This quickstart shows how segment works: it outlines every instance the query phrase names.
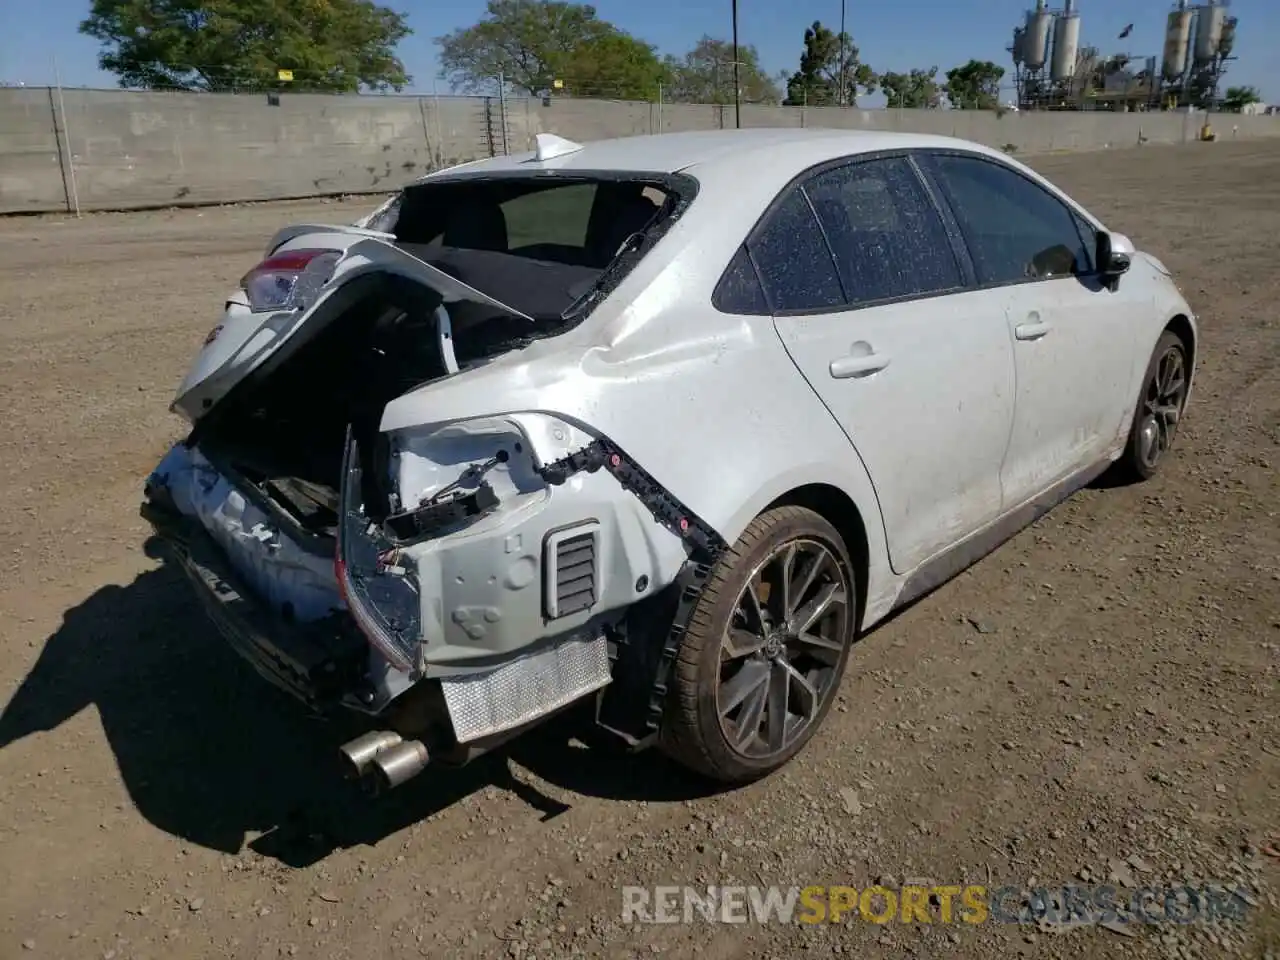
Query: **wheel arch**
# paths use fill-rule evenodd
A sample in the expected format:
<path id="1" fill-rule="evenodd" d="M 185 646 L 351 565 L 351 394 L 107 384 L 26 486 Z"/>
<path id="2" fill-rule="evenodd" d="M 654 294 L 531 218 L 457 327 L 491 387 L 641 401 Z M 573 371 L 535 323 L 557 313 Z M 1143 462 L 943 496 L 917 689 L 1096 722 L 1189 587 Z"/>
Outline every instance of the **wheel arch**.
<path id="1" fill-rule="evenodd" d="M 1178 313 L 1171 318 L 1161 332 L 1173 332 L 1182 342 L 1187 352 L 1188 366 L 1194 371 L 1197 348 L 1197 332 L 1193 323 L 1188 315 L 1184 313 Z"/>
<path id="2" fill-rule="evenodd" d="M 1186 360 L 1188 381 L 1186 394 L 1183 403 L 1185 408 L 1191 399 L 1197 366 L 1198 346 L 1198 330 L 1194 319 L 1189 310 L 1176 312 L 1160 332 L 1172 332 L 1182 343 L 1187 354 Z"/>
<path id="3" fill-rule="evenodd" d="M 852 563 L 856 589 L 855 624 L 857 631 L 862 629 L 867 602 L 870 571 L 869 545 L 866 521 L 854 500 L 843 489 L 827 483 L 815 482 L 796 487 L 769 503 L 766 510 L 784 506 L 798 506 L 813 510 L 834 526 L 844 542 Z"/>
<path id="4" fill-rule="evenodd" d="M 770 508 L 787 504 L 809 507 L 832 524 L 845 540 L 857 573 L 859 630 L 865 629 L 883 618 L 893 606 L 901 581 L 891 568 L 884 524 L 872 479 L 843 435 L 842 459 L 830 457 L 791 466 L 776 473 L 757 488 L 755 495 L 738 505 L 729 518 L 718 530 L 726 542 L 734 543 L 752 521 Z"/>

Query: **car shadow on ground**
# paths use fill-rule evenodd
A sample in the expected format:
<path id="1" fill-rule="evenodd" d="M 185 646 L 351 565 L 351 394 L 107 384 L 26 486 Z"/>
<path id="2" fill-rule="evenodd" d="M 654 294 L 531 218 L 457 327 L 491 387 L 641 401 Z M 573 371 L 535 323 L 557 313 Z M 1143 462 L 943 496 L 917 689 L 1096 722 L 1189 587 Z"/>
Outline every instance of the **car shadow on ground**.
<path id="1" fill-rule="evenodd" d="M 336 747 L 361 729 L 358 718 L 320 721 L 257 676 L 222 642 L 179 570 L 167 566 L 141 574 L 129 586 L 105 586 L 65 613 L 61 627 L 48 638 L 37 662 L 0 715 L 0 749 L 36 732 L 52 730 L 91 705 L 95 706 L 127 789 L 139 812 L 152 824 L 180 839 L 233 854 L 251 837 L 254 850 L 292 866 L 307 866 L 340 848 L 374 843 L 490 784 L 509 790 L 549 818 L 570 808 L 515 776 L 513 759 L 550 785 L 584 795 L 612 799 L 679 800 L 706 795 L 714 790 L 652 751 L 637 756 L 603 745 L 580 729 L 582 715 L 569 713 L 462 768 L 433 768 L 388 795 L 374 798 L 341 778 Z M 591 746 L 585 750 L 574 738 L 578 732 Z"/>

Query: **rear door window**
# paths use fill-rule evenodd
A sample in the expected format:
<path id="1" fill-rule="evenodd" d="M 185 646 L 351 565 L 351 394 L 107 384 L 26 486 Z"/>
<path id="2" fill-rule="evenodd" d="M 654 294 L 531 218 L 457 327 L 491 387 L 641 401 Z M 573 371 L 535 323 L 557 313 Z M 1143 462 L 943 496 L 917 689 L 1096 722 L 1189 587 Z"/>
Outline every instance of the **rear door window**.
<path id="1" fill-rule="evenodd" d="M 802 189 L 792 187 L 749 242 L 748 249 L 759 271 L 760 279 L 774 312 L 834 309 L 844 305 L 844 296 L 831 254 L 818 222 Z"/>
<path id="2" fill-rule="evenodd" d="M 962 274 L 942 219 L 907 157 L 891 157 L 842 165 L 813 176 L 804 187 L 830 244 L 851 305 L 937 294 L 963 286 Z"/>

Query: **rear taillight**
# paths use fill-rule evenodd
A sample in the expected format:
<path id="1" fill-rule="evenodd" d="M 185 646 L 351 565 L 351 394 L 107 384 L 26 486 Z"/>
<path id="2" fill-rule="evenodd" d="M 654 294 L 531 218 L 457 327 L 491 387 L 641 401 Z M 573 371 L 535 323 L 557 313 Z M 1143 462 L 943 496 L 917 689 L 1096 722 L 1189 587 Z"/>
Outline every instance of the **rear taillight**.
<path id="1" fill-rule="evenodd" d="M 306 309 L 314 303 L 320 291 L 331 277 L 342 252 L 328 249 L 301 249 L 276 254 L 267 258 L 245 275 L 240 282 L 253 312 L 265 312 Z"/>
<path id="2" fill-rule="evenodd" d="M 357 626 L 372 646 L 379 651 L 390 664 L 403 671 L 409 671 L 414 667 L 412 662 L 387 633 L 385 629 L 372 618 L 364 608 L 362 598 L 352 596 L 346 563 L 341 556 L 342 545 L 339 541 L 334 568 L 340 594 Z"/>

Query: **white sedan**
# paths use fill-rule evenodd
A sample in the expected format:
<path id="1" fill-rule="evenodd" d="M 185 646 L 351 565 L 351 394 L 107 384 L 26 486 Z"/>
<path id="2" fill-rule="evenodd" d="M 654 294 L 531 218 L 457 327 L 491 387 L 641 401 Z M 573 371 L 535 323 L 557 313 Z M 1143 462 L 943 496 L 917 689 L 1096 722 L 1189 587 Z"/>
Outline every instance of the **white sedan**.
<path id="1" fill-rule="evenodd" d="M 235 648 L 267 678 L 318 709 L 343 706 L 369 715 L 371 731 L 342 747 L 352 773 L 392 787 L 435 763 L 462 763 L 567 706 L 593 699 L 595 721 L 635 747 L 657 742 L 686 765 L 727 783 L 774 771 L 799 751 L 826 716 L 855 640 L 891 612 L 957 573 L 1104 470 L 1144 480 L 1163 464 L 1190 392 L 1197 345 L 1195 318 L 1165 268 L 1025 165 L 975 143 L 921 135 L 788 129 L 685 133 L 578 144 L 541 134 L 535 151 L 443 169 L 411 184 L 357 226 L 304 225 L 281 231 L 229 301 L 173 404 L 194 426 L 149 478 L 144 509 Z"/>

